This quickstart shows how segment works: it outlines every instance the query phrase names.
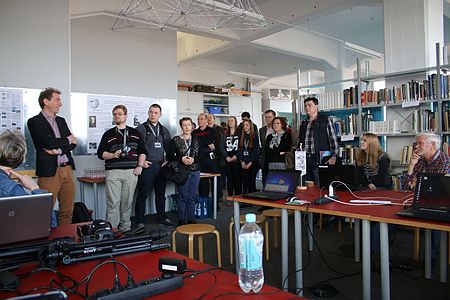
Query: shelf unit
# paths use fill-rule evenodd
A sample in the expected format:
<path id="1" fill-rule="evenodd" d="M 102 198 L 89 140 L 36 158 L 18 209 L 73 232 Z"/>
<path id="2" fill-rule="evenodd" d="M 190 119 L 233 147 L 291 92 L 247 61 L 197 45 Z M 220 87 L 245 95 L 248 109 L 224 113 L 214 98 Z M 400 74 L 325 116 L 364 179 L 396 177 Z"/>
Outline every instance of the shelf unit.
<path id="1" fill-rule="evenodd" d="M 346 116 L 352 113 L 357 109 L 357 128 L 355 138 L 357 138 L 364 132 L 363 127 L 363 116 L 369 114 L 374 121 L 383 121 L 387 122 L 396 120 L 401 122 L 403 127 L 401 133 L 379 133 L 381 143 L 384 148 L 390 155 L 392 159 L 392 167 L 405 167 L 405 164 L 400 164 L 401 153 L 404 145 L 412 144 L 414 136 L 421 130 L 417 128 L 417 124 L 416 119 L 412 120 L 413 116 L 417 117 L 421 117 L 424 125 L 430 125 L 433 131 L 444 136 L 443 141 L 449 142 L 450 134 L 450 127 L 443 131 L 445 112 L 447 110 L 447 118 L 450 113 L 450 99 L 448 90 L 446 95 L 448 98 L 443 98 L 443 92 L 441 86 L 441 71 L 449 66 L 440 66 L 439 50 L 440 46 L 436 43 L 436 55 L 437 59 L 436 66 L 405 71 L 384 74 L 373 76 L 361 76 L 360 72 L 361 68 L 359 59 L 357 59 L 357 77 L 343 80 L 303 86 L 299 86 L 299 94 L 301 89 L 312 89 L 335 85 L 352 84 L 358 87 L 356 92 L 354 92 L 353 97 L 356 102 L 351 108 L 347 107 L 343 107 L 330 109 L 321 109 L 320 111 L 328 115 L 337 115 L 341 117 Z M 430 77 L 429 72 L 435 72 L 432 78 L 436 78 L 435 82 L 430 82 L 428 87 L 435 91 L 433 99 L 424 99 L 412 102 L 410 98 L 404 101 L 393 103 L 380 103 L 363 105 L 361 99 L 362 95 L 368 95 L 364 93 L 369 90 L 371 83 L 378 79 L 388 80 L 386 85 L 391 85 L 395 87 L 399 82 L 407 86 L 414 83 L 409 76 L 413 75 L 417 78 L 421 77 L 426 80 Z M 300 118 L 305 115 L 303 111 L 303 105 L 300 104 L 301 109 L 300 114 Z M 343 96 L 338 96 L 339 101 L 343 101 L 340 105 L 344 106 Z M 418 95 L 422 94 L 422 89 L 418 89 Z M 450 126 L 450 118 L 446 123 Z M 450 84 L 444 87 L 450 89 Z M 443 77 L 448 80 L 447 76 Z M 311 95 L 303 95 L 306 97 Z M 303 100 L 299 102 L 303 104 Z M 416 131 L 412 130 L 416 127 Z M 446 84 L 443 80 L 442 83 Z M 319 101 L 320 106 L 320 96 Z"/>
<path id="2" fill-rule="evenodd" d="M 222 122 L 226 122 L 229 116 L 236 116 L 238 123 L 241 119 L 241 113 L 244 111 L 248 111 L 251 115 L 256 125 L 261 126 L 261 103 L 259 94 L 252 94 L 250 97 L 229 95 L 225 94 L 207 93 L 184 91 L 178 91 L 177 111 L 178 119 L 185 116 L 191 117 L 194 122 L 196 122 L 198 114 L 202 112 L 214 114 L 218 125 Z"/>

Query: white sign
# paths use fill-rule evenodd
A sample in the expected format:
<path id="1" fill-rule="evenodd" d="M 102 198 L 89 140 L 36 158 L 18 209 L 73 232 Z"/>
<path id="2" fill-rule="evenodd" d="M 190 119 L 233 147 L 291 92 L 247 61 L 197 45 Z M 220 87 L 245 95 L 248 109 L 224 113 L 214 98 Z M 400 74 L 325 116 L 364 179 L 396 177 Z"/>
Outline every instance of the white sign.
<path id="1" fill-rule="evenodd" d="M 408 101 L 402 101 L 402 108 L 411 107 L 415 107 L 420 105 L 420 101 L 418 100 L 412 100 Z"/>
<path id="2" fill-rule="evenodd" d="M 299 150 L 295 151 L 295 170 L 300 171 L 302 176 L 306 174 L 306 151 L 302 151 Z"/>
<path id="3" fill-rule="evenodd" d="M 0 133 L 1 133 L 7 130 L 20 130 L 23 134 L 24 124 L 24 114 L 23 95 L 23 91 L 20 89 L 0 89 L 0 108 L 1 112 L 0 127 Z"/>

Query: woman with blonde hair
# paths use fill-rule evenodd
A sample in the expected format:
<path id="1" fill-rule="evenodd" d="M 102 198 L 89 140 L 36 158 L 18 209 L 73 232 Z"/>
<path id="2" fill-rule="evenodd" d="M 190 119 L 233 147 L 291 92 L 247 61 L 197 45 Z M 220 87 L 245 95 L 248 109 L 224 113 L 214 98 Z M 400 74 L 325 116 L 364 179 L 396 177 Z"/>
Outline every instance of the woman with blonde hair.
<path id="1" fill-rule="evenodd" d="M 370 133 L 366 133 L 362 135 L 360 142 L 360 147 L 356 154 L 356 161 L 358 177 L 360 184 L 373 190 L 379 187 L 384 188 L 390 188 L 392 185 L 392 180 L 390 174 L 390 160 L 387 154 L 382 149 L 377 135 Z"/>

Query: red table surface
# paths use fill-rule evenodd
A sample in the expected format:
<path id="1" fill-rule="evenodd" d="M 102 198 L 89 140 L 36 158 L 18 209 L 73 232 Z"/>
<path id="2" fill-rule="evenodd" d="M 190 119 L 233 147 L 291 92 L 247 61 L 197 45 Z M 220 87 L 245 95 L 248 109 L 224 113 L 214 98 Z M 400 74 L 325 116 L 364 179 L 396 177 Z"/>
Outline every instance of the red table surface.
<path id="1" fill-rule="evenodd" d="M 212 299 L 219 295 L 232 292 L 239 293 L 243 293 L 240 289 L 238 283 L 238 277 L 234 274 L 226 271 L 216 269 L 209 273 L 203 273 L 191 278 L 183 279 L 183 287 L 166 293 L 155 296 L 151 299 L 196 299 L 207 291 L 207 295 L 201 299 Z M 158 270 L 158 261 L 160 257 L 170 257 L 186 259 L 188 269 L 203 270 L 211 267 L 211 266 L 189 258 L 169 250 L 159 250 L 150 252 L 138 252 L 138 253 L 116 256 L 115 259 L 123 263 L 130 269 L 135 281 L 140 281 L 161 275 Z M 114 273 L 113 264 L 107 264 L 95 272 L 89 285 L 89 295 L 102 288 L 112 288 Z M 82 262 L 71 265 L 58 265 L 57 270 L 65 275 L 69 276 L 78 281 L 85 277 L 102 259 Z M 39 286 L 48 286 L 51 278 L 57 279 L 57 276 L 49 272 L 42 272 L 22 279 L 18 290 L 23 292 Z M 259 295 L 253 295 L 250 299 L 304 299 L 295 295 L 267 285 L 264 285 Z M 73 235 L 74 225 L 59 226 L 51 235 L 50 238 Z M 16 274 L 25 274 L 38 267 L 38 263 L 29 263 L 14 272 Z M 127 273 L 121 266 L 117 265 L 117 269 L 119 274 L 121 283 L 125 286 L 127 278 Z M 249 299 L 247 295 L 232 294 L 219 297 L 219 299 Z M 16 296 L 16 293 L 6 292 L 0 292 L 0 298 Z M 85 290 L 85 283 L 78 288 L 78 292 L 84 294 Z M 74 294 L 68 294 L 70 299 L 80 299 L 82 298 Z M 211 273 L 216 275 L 217 282 L 214 284 L 214 277 Z M 67 287 L 71 284 L 67 282 Z"/>
<path id="2" fill-rule="evenodd" d="M 260 205 L 266 205 L 271 207 L 291 209 L 331 215 L 341 216 L 360 219 L 366 219 L 372 221 L 380 222 L 440 230 L 446 231 L 450 231 L 450 223 L 438 221 L 417 219 L 398 216 L 394 214 L 404 208 L 400 205 L 382 205 L 360 206 L 346 205 L 335 202 L 331 202 L 323 205 L 292 205 L 286 204 L 287 199 L 276 201 L 259 200 L 247 198 L 240 196 L 227 197 L 230 200 Z M 397 200 L 390 200 L 400 204 L 407 198 L 412 199 L 414 194 L 410 192 L 404 192 L 382 189 L 376 190 L 368 190 L 353 192 L 356 195 L 364 198 L 371 197 L 381 200 L 389 200 L 384 198 L 386 196 Z M 297 190 L 295 196 L 303 200 L 312 201 L 316 200 L 319 196 L 328 193 L 328 190 L 321 190 L 316 186 L 305 190 Z M 353 199 L 358 199 L 347 191 L 337 191 L 336 193 L 339 197 L 339 201 L 348 202 Z M 413 203 L 410 200 L 409 204 Z"/>

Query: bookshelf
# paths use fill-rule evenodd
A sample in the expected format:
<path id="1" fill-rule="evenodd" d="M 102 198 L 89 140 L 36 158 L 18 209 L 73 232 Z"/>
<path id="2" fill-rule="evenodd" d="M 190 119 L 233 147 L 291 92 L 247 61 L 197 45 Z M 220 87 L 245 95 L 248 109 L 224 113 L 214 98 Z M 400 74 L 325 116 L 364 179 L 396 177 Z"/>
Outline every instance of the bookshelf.
<path id="1" fill-rule="evenodd" d="M 359 59 L 357 59 L 357 76 L 354 78 L 305 86 L 299 85 L 299 89 L 315 89 L 335 85 L 345 86 L 340 91 L 325 93 L 312 93 L 301 98 L 314 95 L 319 99 L 319 109 L 321 113 L 331 116 L 337 115 L 336 119 L 344 119 L 354 115 L 356 126 L 352 143 L 357 146 L 356 141 L 363 132 L 371 132 L 377 134 L 383 147 L 392 159 L 391 167 L 405 169 L 408 162 L 408 152 L 412 151 L 407 147 L 413 144 L 415 134 L 430 130 L 443 136 L 444 148 L 448 149 L 448 144 L 450 140 L 450 71 L 447 75 L 448 66 L 440 66 L 439 44 L 436 44 L 436 66 L 370 76 L 360 76 L 361 67 Z M 371 85 L 378 80 L 385 80 L 385 88 L 374 90 Z M 341 138 L 339 143 L 347 150 L 349 141 Z M 300 112 L 300 119 L 305 115 L 302 108 Z"/>

